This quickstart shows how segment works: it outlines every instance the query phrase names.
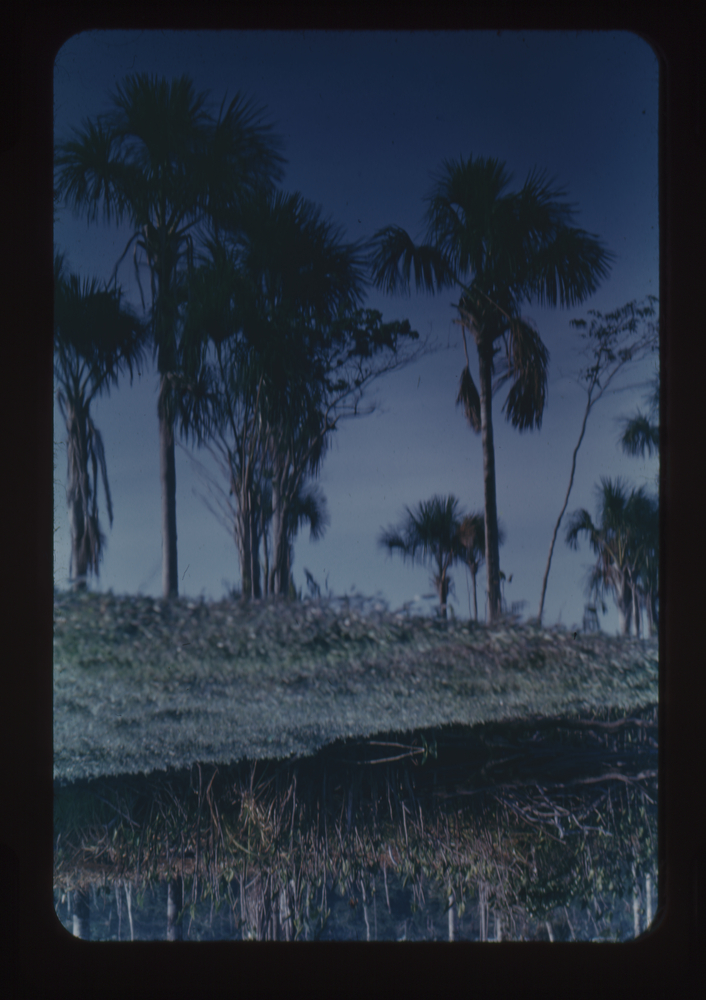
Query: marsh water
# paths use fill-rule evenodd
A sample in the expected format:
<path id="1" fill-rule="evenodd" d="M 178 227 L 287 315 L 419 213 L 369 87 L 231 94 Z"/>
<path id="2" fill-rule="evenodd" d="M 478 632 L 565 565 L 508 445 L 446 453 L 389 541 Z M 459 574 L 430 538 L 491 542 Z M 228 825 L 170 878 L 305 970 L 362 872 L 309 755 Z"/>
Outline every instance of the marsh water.
<path id="1" fill-rule="evenodd" d="M 658 908 L 656 725 L 655 707 L 627 718 L 539 721 L 480 727 L 449 727 L 412 735 L 389 734 L 387 739 L 341 741 L 308 758 L 196 767 L 183 771 L 85 781 L 55 789 L 55 910 L 69 932 L 89 940 L 346 940 L 371 941 L 630 940 L 647 930 Z"/>
<path id="2" fill-rule="evenodd" d="M 306 885 L 304 911 L 296 927 L 286 904 L 277 919 L 278 940 L 327 941 L 489 941 L 518 940 L 584 941 L 597 940 L 628 941 L 649 928 L 657 907 L 656 872 L 638 872 L 633 892 L 620 898 L 613 894 L 599 906 L 585 905 L 575 899 L 540 919 L 514 914 L 512 920 L 491 905 L 492 890 L 468 902 L 461 914 L 454 898 L 437 887 L 406 884 L 397 873 L 374 876 L 342 892 L 331 880 L 326 887 Z M 239 887 L 226 883 L 221 898 L 209 897 L 186 906 L 177 925 L 173 916 L 175 889 L 163 881 L 152 884 L 119 880 L 90 886 L 78 901 L 75 893 L 55 891 L 55 908 L 62 925 L 72 934 L 100 941 L 154 941 L 159 940 L 212 941 L 257 939 L 257 934 L 242 916 Z"/>

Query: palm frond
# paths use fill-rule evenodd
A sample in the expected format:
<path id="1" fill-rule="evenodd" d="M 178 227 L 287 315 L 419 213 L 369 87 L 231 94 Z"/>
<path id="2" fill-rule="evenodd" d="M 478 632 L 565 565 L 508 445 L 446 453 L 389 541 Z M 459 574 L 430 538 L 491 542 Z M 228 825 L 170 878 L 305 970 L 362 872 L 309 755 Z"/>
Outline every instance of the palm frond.
<path id="1" fill-rule="evenodd" d="M 634 417 L 624 421 L 624 430 L 620 440 L 621 445 L 625 453 L 632 456 L 639 456 L 644 457 L 645 453 L 651 457 L 654 450 L 658 455 L 660 431 L 659 426 L 651 423 L 647 417 L 638 411 Z"/>
<path id="2" fill-rule="evenodd" d="M 596 291 L 602 280 L 608 277 L 615 255 L 605 249 L 595 235 L 563 225 L 548 239 L 541 242 L 527 259 L 527 265 L 522 282 L 527 291 L 527 297 L 542 306 L 549 305 L 573 306 L 580 303 Z"/>
<path id="3" fill-rule="evenodd" d="M 476 433 L 480 433 L 481 429 L 480 397 L 467 364 L 463 370 L 460 381 L 459 390 L 456 401 L 457 405 L 463 405 L 466 417 L 470 425 Z"/>
<path id="4" fill-rule="evenodd" d="M 549 353 L 536 331 L 527 321 L 517 317 L 510 323 L 507 339 L 507 370 L 498 383 L 499 384 L 511 378 L 513 382 L 503 409 L 513 426 L 521 432 L 535 427 L 540 428 L 546 399 Z"/>
<path id="5" fill-rule="evenodd" d="M 58 194 L 73 211 L 74 215 L 85 209 L 89 222 L 95 221 L 101 202 L 105 220 L 109 221 L 113 218 L 120 220 L 124 207 L 117 185 L 120 177 L 115 138 L 102 122 L 85 121 L 82 129 L 72 128 L 73 138 L 58 144 L 55 160 L 57 171 L 56 189 Z"/>
<path id="6" fill-rule="evenodd" d="M 383 289 L 388 292 L 409 291 L 413 269 L 416 289 L 431 292 L 456 284 L 455 270 L 448 260 L 438 248 L 430 244 L 415 245 L 405 230 L 396 226 L 389 226 L 376 233 L 368 245 L 370 266 L 375 287 Z"/>

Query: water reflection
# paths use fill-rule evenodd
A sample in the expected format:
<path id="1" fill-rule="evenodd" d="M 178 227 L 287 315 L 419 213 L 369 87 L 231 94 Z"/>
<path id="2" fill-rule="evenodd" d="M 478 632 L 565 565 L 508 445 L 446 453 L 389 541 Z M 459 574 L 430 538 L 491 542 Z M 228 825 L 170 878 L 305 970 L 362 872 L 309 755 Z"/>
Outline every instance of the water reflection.
<path id="1" fill-rule="evenodd" d="M 589 731 L 556 724 L 541 731 L 504 726 L 503 734 L 485 732 L 485 755 L 471 752 L 478 733 L 444 730 L 406 742 L 388 740 L 390 758 L 379 759 L 381 742 L 330 747 L 314 758 L 223 767 L 198 766 L 186 772 L 86 782 L 55 789 L 55 908 L 61 922 L 73 935 L 92 940 L 342 940 L 375 941 L 628 940 L 647 930 L 657 909 L 656 709 L 639 718 L 596 721 Z"/>
<path id="2" fill-rule="evenodd" d="M 225 885 L 222 897 L 203 899 L 181 911 L 176 901 L 182 892 L 181 879 L 147 884 L 120 880 L 66 893 L 55 893 L 56 912 L 63 926 L 77 937 L 103 941 L 167 940 L 176 941 L 268 940 L 395 941 L 609 940 L 626 941 L 649 929 L 657 903 L 652 888 L 656 872 L 637 874 L 634 893 L 583 908 L 578 901 L 554 909 L 545 919 L 533 919 L 517 910 L 510 914 L 492 906 L 492 891 L 485 887 L 459 911 L 454 892 L 449 895 L 435 886 L 418 884 L 404 887 L 402 877 L 389 873 L 386 888 L 381 878 L 374 875 L 341 893 L 331 879 L 324 888 L 306 884 L 300 913 L 295 915 L 292 889 L 279 891 L 276 908 L 268 905 L 256 886 L 248 886 L 243 897 L 238 886 Z"/>

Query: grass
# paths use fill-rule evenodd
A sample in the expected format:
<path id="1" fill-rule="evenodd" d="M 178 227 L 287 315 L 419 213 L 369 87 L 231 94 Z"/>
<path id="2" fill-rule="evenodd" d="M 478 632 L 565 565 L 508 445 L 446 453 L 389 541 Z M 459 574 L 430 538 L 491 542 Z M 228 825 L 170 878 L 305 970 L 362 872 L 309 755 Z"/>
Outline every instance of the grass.
<path id="1" fill-rule="evenodd" d="M 146 773 L 208 763 L 224 765 L 247 759 L 282 759 L 310 755 L 340 739 L 409 734 L 450 725 L 472 726 L 526 719 L 573 718 L 629 713 L 658 703 L 658 641 L 578 634 L 505 621 L 493 629 L 467 621 L 409 617 L 353 602 L 199 602 L 87 593 L 56 593 L 54 616 L 54 778 L 59 784 L 101 776 Z"/>

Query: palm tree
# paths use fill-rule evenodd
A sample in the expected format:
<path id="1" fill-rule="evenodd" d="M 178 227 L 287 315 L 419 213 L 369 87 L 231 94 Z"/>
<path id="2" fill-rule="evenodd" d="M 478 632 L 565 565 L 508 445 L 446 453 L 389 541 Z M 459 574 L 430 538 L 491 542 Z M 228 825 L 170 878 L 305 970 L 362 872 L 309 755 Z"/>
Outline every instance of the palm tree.
<path id="1" fill-rule="evenodd" d="M 474 618 L 478 620 L 476 579 L 477 573 L 485 558 L 485 521 L 483 511 L 464 516 L 459 525 L 458 534 L 459 553 L 458 558 L 467 565 L 471 573 L 473 588 Z M 498 530 L 499 544 L 504 544 L 504 532 L 500 526 Z"/>
<path id="2" fill-rule="evenodd" d="M 459 533 L 462 515 L 458 508 L 458 502 L 452 494 L 447 497 L 434 496 L 431 500 L 420 503 L 415 512 L 406 507 L 407 519 L 398 529 L 390 528 L 379 534 L 378 545 L 391 551 L 400 550 L 404 559 L 425 563 L 429 556 L 436 561 L 436 571 L 432 578 L 440 600 L 439 614 L 442 619 L 447 618 L 447 599 L 452 583 L 447 574 L 453 562 L 460 558 Z"/>
<path id="3" fill-rule="evenodd" d="M 566 542 L 573 549 L 578 548 L 578 535 L 584 531 L 598 560 L 589 577 L 589 592 L 601 598 L 606 590 L 612 590 L 618 609 L 621 633 L 628 636 L 631 631 L 631 623 L 634 618 L 636 635 L 640 636 L 640 596 L 650 600 L 649 618 L 656 621 L 656 611 L 652 597 L 656 583 L 658 544 L 657 504 L 646 495 L 642 487 L 627 494 L 627 488 L 619 478 L 614 484 L 610 479 L 603 478 L 597 491 L 599 503 L 599 521 L 596 525 L 585 508 L 574 512 L 566 531 Z"/>
<path id="4" fill-rule="evenodd" d="M 653 451 L 658 455 L 660 434 L 659 419 L 660 395 L 660 380 L 658 372 L 652 384 L 652 392 L 647 400 L 649 408 L 645 416 L 639 409 L 633 417 L 624 421 L 620 443 L 624 452 L 632 456 L 651 456 Z M 657 626 L 657 605 L 659 585 L 658 578 L 658 547 L 647 545 L 645 549 L 645 567 L 643 593 L 642 594 L 649 621 L 650 634 L 654 636 Z M 648 536 L 654 543 L 659 533 L 658 522 L 658 504 L 654 502 L 645 512 Z"/>
<path id="5" fill-rule="evenodd" d="M 501 614 L 501 601 L 494 448 L 491 403 L 493 391 L 509 379 L 512 383 L 504 408 L 508 420 L 521 431 L 541 426 L 545 399 L 549 355 L 536 330 L 519 312 L 523 300 L 543 305 L 575 305 L 597 290 L 599 280 L 608 274 L 611 256 L 595 237 L 573 226 L 574 209 L 563 200 L 564 192 L 547 181 L 545 175 L 532 170 L 520 191 L 507 192 L 511 178 L 502 162 L 489 157 L 445 161 L 428 199 L 426 240 L 417 246 L 403 229 L 392 225 L 377 232 L 371 243 L 371 264 L 375 285 L 390 292 L 409 289 L 413 267 L 416 287 L 430 292 L 457 286 L 461 293 L 458 309 L 466 358 L 458 398 L 474 431 L 483 437 L 486 560 L 491 623 Z M 473 335 L 478 351 L 480 392 L 471 378 L 465 330 Z M 504 374 L 492 385 L 499 340 L 505 344 Z"/>
<path id="6" fill-rule="evenodd" d="M 205 222 L 217 230 L 219 218 L 259 187 L 267 187 L 282 174 L 278 144 L 252 104 L 237 94 L 224 113 L 222 104 L 217 119 L 206 110 L 207 93 L 197 93 L 187 75 L 171 81 L 143 74 L 128 76 L 112 96 L 112 112 L 84 125 L 71 140 L 60 143 L 56 158 L 59 192 L 75 212 L 85 211 L 89 222 L 95 221 L 101 205 L 106 222 L 127 219 L 134 230 L 116 269 L 133 243 L 136 275 L 139 283 L 138 250 L 143 252 L 150 273 L 151 297 L 150 326 L 160 379 L 158 410 L 160 441 L 160 476 L 162 492 L 163 588 L 165 598 L 178 594 L 174 428 L 175 407 L 170 376 L 178 371 L 177 296 L 181 272 L 193 262 L 194 229 Z"/>
<path id="7" fill-rule="evenodd" d="M 646 415 L 639 410 L 632 417 L 623 420 L 623 432 L 620 439 L 621 447 L 626 455 L 644 457 L 646 453 L 651 458 L 653 451 L 659 456 L 659 439 L 660 435 L 659 418 L 660 396 L 660 380 L 658 372 L 652 383 L 652 393 L 648 396 L 647 401 L 649 408 Z"/>
<path id="8" fill-rule="evenodd" d="M 55 337 L 54 375 L 58 385 L 57 398 L 67 431 L 67 496 L 70 512 L 72 544 L 70 574 L 74 589 L 85 589 L 88 572 L 97 574 L 105 539 L 99 524 L 97 497 L 99 466 L 105 492 L 109 519 L 112 526 L 113 514 L 102 438 L 90 415 L 90 405 L 93 399 L 117 383 L 119 373 L 127 366 L 132 380 L 132 366 L 141 359 L 146 332 L 129 308 L 121 303 L 120 291 L 100 287 L 96 279 L 80 281 L 76 274 L 66 275 L 63 255 L 56 253 L 54 265 L 55 295 L 54 331 Z"/>

